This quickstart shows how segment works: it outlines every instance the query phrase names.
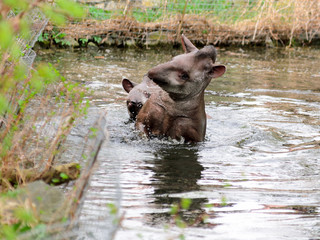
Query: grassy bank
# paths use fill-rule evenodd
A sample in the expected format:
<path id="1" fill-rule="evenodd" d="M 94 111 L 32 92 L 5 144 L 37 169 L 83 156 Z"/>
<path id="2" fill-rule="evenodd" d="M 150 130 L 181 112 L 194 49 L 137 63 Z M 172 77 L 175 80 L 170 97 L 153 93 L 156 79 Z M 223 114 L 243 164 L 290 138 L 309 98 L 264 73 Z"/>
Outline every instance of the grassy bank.
<path id="1" fill-rule="evenodd" d="M 88 42 L 93 42 L 98 45 L 111 44 L 122 45 L 139 44 L 144 45 L 162 43 L 177 43 L 182 32 L 192 41 L 201 44 L 213 43 L 217 45 L 265 45 L 269 46 L 276 45 L 288 46 L 312 44 L 319 41 L 320 35 L 320 0 L 243 0 L 236 1 L 227 0 L 205 1 L 195 0 L 186 1 L 176 0 L 167 0 L 159 1 L 158 5 L 148 6 L 130 4 L 131 0 L 117 6 L 114 10 L 105 10 L 92 6 L 86 8 L 87 14 L 86 18 L 68 24 L 60 29 L 51 25 L 47 28 L 44 36 L 40 39 L 42 43 L 52 43 L 60 45 L 75 45 L 86 46 Z"/>
<path id="2" fill-rule="evenodd" d="M 32 192 L 41 189 L 36 185 L 27 190 L 25 185 L 38 180 L 42 180 L 51 185 L 67 182 L 78 178 L 80 170 L 79 164 L 65 165 L 57 162 L 68 135 L 79 118 L 85 115 L 88 107 L 84 98 L 84 91 L 80 90 L 76 84 L 68 81 L 61 76 L 53 66 L 47 63 L 33 65 L 33 61 L 36 54 L 31 50 L 38 34 L 46 24 L 46 18 L 50 17 L 55 24 L 63 24 L 67 18 L 83 16 L 83 9 L 70 0 L 56 1 L 54 7 L 51 2 L 34 0 L 21 0 L 17 1 L 5 0 L 0 3 L 0 77 L 1 81 L 0 88 L 0 239 L 18 239 L 18 236 L 40 227 L 45 232 L 45 227 L 54 223 L 70 219 L 73 212 L 70 208 L 71 202 L 76 202 L 78 198 L 73 199 L 76 191 L 72 190 L 68 193 L 71 199 L 64 200 L 64 195 L 61 191 L 61 207 L 65 202 L 69 205 L 63 208 L 64 212 L 57 217 L 51 218 L 58 209 L 51 209 L 49 212 L 46 206 L 40 212 L 38 203 L 43 205 L 49 202 L 46 198 L 49 193 L 49 185 L 42 183 L 42 191 Z M 58 164 L 63 167 L 63 172 L 56 168 Z M 57 196 L 54 187 L 51 196 Z M 54 201 L 51 206 L 58 208 Z M 46 182 L 45 176 L 49 177 Z M 46 175 L 51 172 L 51 176 Z"/>

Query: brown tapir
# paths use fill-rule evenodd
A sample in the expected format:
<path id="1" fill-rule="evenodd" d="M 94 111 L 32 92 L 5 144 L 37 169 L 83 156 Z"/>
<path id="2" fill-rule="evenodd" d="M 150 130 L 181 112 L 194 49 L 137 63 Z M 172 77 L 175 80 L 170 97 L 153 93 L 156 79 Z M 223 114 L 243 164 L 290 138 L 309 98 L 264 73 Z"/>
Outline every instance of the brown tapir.
<path id="1" fill-rule="evenodd" d="M 131 120 L 136 120 L 136 116 L 137 116 L 140 110 L 147 100 L 148 100 L 152 93 L 159 91 L 163 91 L 159 86 L 149 79 L 147 75 L 145 75 L 142 82 L 138 84 L 126 78 L 125 77 L 122 81 L 122 85 L 124 89 L 128 94 L 127 103 L 127 108 L 129 113 L 130 119 Z"/>
<path id="2" fill-rule="evenodd" d="M 148 71 L 147 76 L 164 90 L 151 95 L 145 103 L 137 116 L 136 124 L 136 128 L 144 133 L 148 136 L 167 137 L 188 142 L 199 142 L 204 140 L 206 129 L 206 118 L 204 96 L 204 91 L 212 79 L 222 76 L 226 70 L 226 66 L 215 64 L 216 56 L 216 49 L 212 46 L 206 46 L 200 50 L 195 47 L 186 37 L 182 35 L 182 45 L 186 54 L 179 55 L 175 57 L 170 61 L 159 65 Z"/>

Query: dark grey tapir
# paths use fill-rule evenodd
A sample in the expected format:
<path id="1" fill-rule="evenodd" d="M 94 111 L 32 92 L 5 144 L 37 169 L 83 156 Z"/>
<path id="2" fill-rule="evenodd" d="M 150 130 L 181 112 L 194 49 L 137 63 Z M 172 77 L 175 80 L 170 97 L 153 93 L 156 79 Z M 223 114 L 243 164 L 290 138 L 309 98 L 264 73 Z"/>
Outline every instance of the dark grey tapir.
<path id="1" fill-rule="evenodd" d="M 149 137 L 167 137 L 172 139 L 183 140 L 186 142 L 199 142 L 204 140 L 206 131 L 206 118 L 204 96 L 204 91 L 212 79 L 222 76 L 226 70 L 226 66 L 215 64 L 217 53 L 213 45 L 206 46 L 199 50 L 182 34 L 182 44 L 185 54 L 176 56 L 170 61 L 159 65 L 148 71 L 147 77 L 163 89 L 164 91 L 155 91 L 149 95 L 136 117 L 136 129 L 142 131 Z"/>

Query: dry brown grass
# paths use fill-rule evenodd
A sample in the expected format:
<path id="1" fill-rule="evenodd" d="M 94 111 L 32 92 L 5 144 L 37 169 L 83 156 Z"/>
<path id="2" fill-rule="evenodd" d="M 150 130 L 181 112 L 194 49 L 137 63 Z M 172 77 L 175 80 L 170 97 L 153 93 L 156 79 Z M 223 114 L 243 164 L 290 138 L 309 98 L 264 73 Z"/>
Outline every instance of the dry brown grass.
<path id="1" fill-rule="evenodd" d="M 0 144 L 1 160 L 1 172 L 2 176 L 1 183 L 2 187 L 11 187 L 10 182 L 22 184 L 26 182 L 26 177 L 22 173 L 22 169 L 31 169 L 35 172 L 34 179 L 37 179 L 53 165 L 56 156 L 61 145 L 65 140 L 73 125 L 73 121 L 77 110 L 74 105 L 67 102 L 71 97 L 66 89 L 68 85 L 51 85 L 41 94 L 37 94 L 27 105 L 26 109 L 22 110 L 18 107 L 13 113 L 9 112 L 0 119 L 2 124 L 0 135 L 1 142 L 8 141 L 8 145 L 4 144 Z M 15 93 L 11 93 L 12 102 L 11 103 L 12 106 L 17 106 L 22 97 L 27 99 L 28 95 L 20 96 L 21 87 Z M 56 101 L 54 97 L 63 92 L 68 94 L 65 97 L 66 102 Z M 14 169 L 16 173 L 16 179 L 5 178 Z M 75 98 L 74 101 L 80 101 L 80 99 Z M 28 181 L 32 181 L 33 179 L 28 179 Z M 28 88 L 27 84 L 25 87 Z"/>
<path id="2" fill-rule="evenodd" d="M 143 43 L 152 35 L 157 31 L 159 35 L 158 41 L 173 42 L 179 41 L 179 37 L 182 31 L 187 35 L 189 39 L 205 44 L 209 43 L 220 44 L 260 44 L 264 45 L 272 41 L 279 42 L 285 45 L 291 46 L 296 41 L 306 43 L 311 43 L 315 38 L 319 38 L 320 32 L 320 0 L 259 0 L 253 9 L 247 10 L 245 7 L 237 20 L 232 20 L 232 14 L 229 19 L 222 21 L 220 18 L 209 13 L 202 15 L 180 13 L 176 14 L 168 13 L 159 20 L 152 22 L 145 23 L 136 21 L 131 15 L 127 13 L 122 16 L 102 21 L 89 19 L 67 25 L 60 30 L 67 34 L 67 38 L 73 38 L 77 39 L 82 38 L 90 39 L 94 36 L 102 36 L 104 40 L 100 44 L 104 43 L 110 37 L 120 40 L 134 39 Z"/>

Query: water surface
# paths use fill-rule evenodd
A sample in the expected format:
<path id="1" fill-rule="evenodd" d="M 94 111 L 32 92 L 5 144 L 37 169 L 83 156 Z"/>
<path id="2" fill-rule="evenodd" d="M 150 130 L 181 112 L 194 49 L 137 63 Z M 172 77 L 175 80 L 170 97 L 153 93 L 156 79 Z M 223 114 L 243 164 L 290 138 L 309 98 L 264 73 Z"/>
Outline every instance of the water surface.
<path id="1" fill-rule="evenodd" d="M 121 226 L 116 233 L 115 239 L 205 239 L 320 239 L 320 219 L 319 215 L 320 197 L 320 49 L 302 48 L 289 50 L 279 49 L 219 49 L 218 62 L 225 64 L 228 70 L 224 76 L 211 82 L 205 93 L 206 111 L 208 115 L 206 141 L 198 144 L 183 144 L 175 142 L 143 139 L 134 130 L 133 124 L 127 122 L 128 118 L 125 103 L 126 94 L 121 85 L 122 76 L 137 82 L 141 81 L 144 74 L 153 66 L 169 60 L 182 51 L 173 49 L 159 50 L 111 49 L 94 49 L 69 51 L 65 50 L 51 51 L 41 51 L 38 55 L 38 61 L 51 61 L 69 81 L 74 81 L 92 90 L 88 97 L 92 103 L 107 112 L 109 140 L 103 147 L 99 155 L 100 164 L 93 175 L 81 216 L 84 230 L 81 239 L 108 239 L 112 231 L 108 203 L 114 203 L 120 207 Z M 191 199 L 191 206 L 185 210 L 181 207 L 181 199 Z M 172 213 L 172 206 L 180 206 L 178 213 Z"/>

